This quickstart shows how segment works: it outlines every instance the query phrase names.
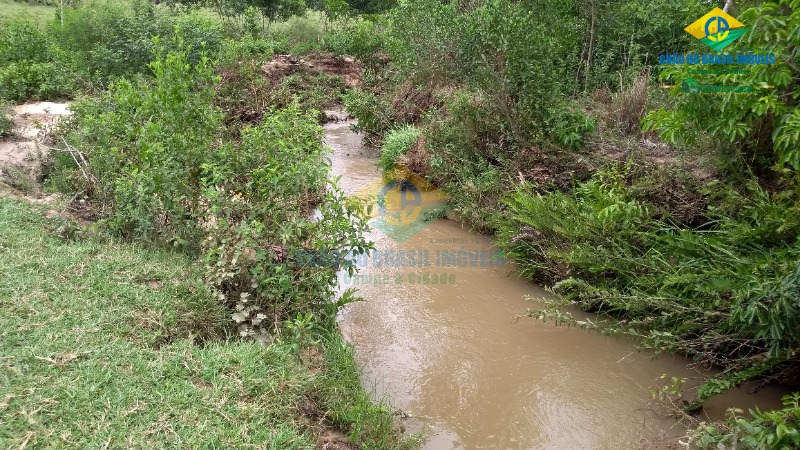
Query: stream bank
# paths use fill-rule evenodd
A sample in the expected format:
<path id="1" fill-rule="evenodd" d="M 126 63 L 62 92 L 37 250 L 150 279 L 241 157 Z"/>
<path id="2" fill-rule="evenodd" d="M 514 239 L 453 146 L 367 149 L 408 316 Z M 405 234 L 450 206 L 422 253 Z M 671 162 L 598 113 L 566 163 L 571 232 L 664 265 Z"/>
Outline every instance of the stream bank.
<path id="1" fill-rule="evenodd" d="M 686 378 L 695 382 L 708 373 L 693 367 L 691 360 L 667 354 L 654 359 L 650 353 L 636 351 L 633 342 L 525 318 L 527 309 L 537 307 L 524 299 L 549 295 L 544 289 L 520 278 L 511 264 L 496 258 L 481 258 L 494 252 L 492 238 L 470 232 L 459 224 L 445 219 L 428 222 L 405 234 L 381 225 L 387 215 L 393 217 L 403 203 L 416 205 L 405 213 L 410 217 L 441 202 L 440 195 L 420 189 L 418 198 L 412 187 L 384 182 L 376 165 L 377 153 L 363 145 L 360 136 L 350 130 L 351 121 L 330 123 L 325 127 L 326 143 L 332 148 L 332 173 L 349 196 L 373 196 L 376 200 L 374 228 L 368 237 L 377 244 L 375 254 L 360 263 L 360 276 L 340 278 L 341 289 L 356 288 L 365 301 L 347 306 L 338 320 L 346 340 L 355 345 L 358 361 L 364 366 L 364 384 L 410 415 L 409 430 L 430 433 L 425 449 L 566 448 L 656 448 L 673 446 L 686 431 L 686 426 L 677 422 L 670 409 L 653 399 L 652 391 L 664 385 L 661 376 Z M 727 408 L 780 407 L 781 388 L 770 387 L 751 395 L 744 386 L 710 400 L 703 409 L 710 419 L 722 419 Z M 575 309 L 570 311 L 578 318 L 592 317 Z M 455 253 L 455 259 L 442 258 Z"/>

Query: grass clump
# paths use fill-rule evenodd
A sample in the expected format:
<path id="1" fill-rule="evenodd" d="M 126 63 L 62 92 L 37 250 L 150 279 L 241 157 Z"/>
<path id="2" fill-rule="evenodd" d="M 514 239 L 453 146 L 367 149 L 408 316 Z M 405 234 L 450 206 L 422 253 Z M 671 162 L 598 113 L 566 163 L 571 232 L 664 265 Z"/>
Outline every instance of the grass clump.
<path id="1" fill-rule="evenodd" d="M 378 166 L 385 171 L 392 170 L 398 162 L 399 158 L 408 152 L 420 137 L 420 130 L 412 125 L 407 125 L 402 127 L 394 129 L 388 133 L 381 149 L 381 155 L 378 162 Z"/>
<path id="2" fill-rule="evenodd" d="M 405 448 L 394 432 L 391 416 L 385 407 L 373 405 L 359 384 L 352 352 L 336 333 L 328 333 L 319 360 L 300 358 L 287 340 L 265 347 L 253 341 L 230 338 L 227 312 L 204 283 L 203 272 L 184 255 L 112 241 L 86 240 L 67 242 L 49 233 L 58 224 L 47 220 L 22 201 L 0 197 L 0 342 L 4 351 L 0 364 L 0 411 L 3 417 L 0 444 L 4 447 L 60 448 L 141 447 L 150 448 L 191 447 L 297 449 L 315 448 L 315 436 L 327 428 L 335 428 L 367 448 Z"/>

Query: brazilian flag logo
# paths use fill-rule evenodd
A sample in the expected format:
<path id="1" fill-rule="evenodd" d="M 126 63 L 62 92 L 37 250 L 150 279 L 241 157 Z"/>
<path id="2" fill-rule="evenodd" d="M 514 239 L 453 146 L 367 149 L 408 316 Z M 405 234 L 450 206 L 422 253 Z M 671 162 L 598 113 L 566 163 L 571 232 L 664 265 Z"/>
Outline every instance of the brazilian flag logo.
<path id="1" fill-rule="evenodd" d="M 716 51 L 720 51 L 732 43 L 748 31 L 744 24 L 739 21 L 719 8 L 715 8 L 685 28 L 684 30 Z"/>

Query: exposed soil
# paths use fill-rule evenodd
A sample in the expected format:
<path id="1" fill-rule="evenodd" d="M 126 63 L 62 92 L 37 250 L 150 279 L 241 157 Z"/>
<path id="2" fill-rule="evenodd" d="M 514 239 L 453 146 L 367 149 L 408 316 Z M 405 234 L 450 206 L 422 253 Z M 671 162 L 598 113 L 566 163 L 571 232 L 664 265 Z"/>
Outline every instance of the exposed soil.
<path id="1" fill-rule="evenodd" d="M 36 102 L 13 106 L 10 111 L 13 126 L 11 135 L 0 141 L 0 196 L 12 196 L 21 198 L 33 204 L 46 207 L 44 214 L 47 218 L 59 217 L 71 220 L 81 225 L 87 225 L 95 219 L 85 201 L 75 198 L 64 203 L 62 194 L 43 195 L 40 188 L 41 168 L 43 159 L 47 156 L 52 139 L 53 129 L 62 118 L 70 115 L 69 103 Z"/>
<path id="2" fill-rule="evenodd" d="M 10 111 L 13 125 L 11 136 L 0 142 L 0 170 L 4 171 L 5 179 L 9 175 L 8 171 L 21 172 L 35 179 L 39 177 L 42 159 L 48 153 L 45 145 L 52 135 L 52 130 L 60 119 L 71 114 L 68 103 L 37 102 L 14 106 Z"/>
<path id="3" fill-rule="evenodd" d="M 317 437 L 317 441 L 316 450 L 356 450 L 362 447 L 350 443 L 348 438 L 342 433 L 331 430 L 326 430 Z"/>
<path id="4" fill-rule="evenodd" d="M 37 142 L 27 141 L 16 142 L 12 141 L 0 142 L 0 167 L 9 167 L 9 166 L 28 169 L 25 171 L 32 171 L 37 167 L 41 157 L 37 151 Z"/>
<path id="5" fill-rule="evenodd" d="M 348 57 L 340 58 L 331 55 L 323 54 L 316 54 L 304 58 L 300 58 L 289 55 L 275 55 L 272 60 L 262 66 L 262 70 L 267 77 L 274 81 L 278 81 L 284 77 L 300 70 L 321 73 L 331 76 L 336 76 L 341 77 L 349 88 L 357 87 L 361 85 L 361 76 L 363 68 L 361 63 L 353 58 Z"/>
<path id="6" fill-rule="evenodd" d="M 34 102 L 15 106 L 11 108 L 12 119 L 14 123 L 14 128 L 13 133 L 19 136 L 33 140 L 41 137 L 43 132 L 48 133 L 59 120 L 64 116 L 70 115 L 69 103 L 39 102 Z"/>
<path id="7" fill-rule="evenodd" d="M 301 419 L 314 435 L 316 441 L 315 450 L 361 450 L 360 446 L 351 442 L 347 436 L 333 427 L 326 418 L 325 413 L 317 403 L 314 397 L 313 392 L 303 400 L 299 407 L 299 411 Z M 308 366 L 304 360 L 304 365 Z"/>
<path id="8" fill-rule="evenodd" d="M 418 174 L 424 177 L 428 176 L 430 165 L 430 157 L 426 147 L 426 140 L 423 134 L 417 141 L 406 153 L 399 158 L 398 162 L 406 167 L 413 172 Z"/>
<path id="9" fill-rule="evenodd" d="M 301 58 L 288 55 L 275 55 L 271 61 L 264 64 L 253 61 L 246 61 L 221 69 L 219 73 L 221 79 L 215 98 L 215 103 L 226 115 L 226 124 L 236 132 L 245 125 L 259 123 L 267 112 L 273 108 L 286 108 L 297 98 L 302 108 L 319 110 L 319 121 L 324 122 L 337 121 L 337 116 L 331 117 L 321 111 L 340 106 L 340 95 L 345 93 L 348 89 L 361 85 L 362 63 L 350 57 L 341 58 L 325 54 L 316 54 Z M 234 131 L 233 138 L 238 135 Z"/>

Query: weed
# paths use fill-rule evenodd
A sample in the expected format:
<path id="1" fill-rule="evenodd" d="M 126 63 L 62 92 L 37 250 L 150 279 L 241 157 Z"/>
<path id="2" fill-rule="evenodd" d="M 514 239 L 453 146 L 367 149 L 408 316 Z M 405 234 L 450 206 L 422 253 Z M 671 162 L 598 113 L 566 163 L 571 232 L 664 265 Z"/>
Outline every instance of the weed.
<path id="1" fill-rule="evenodd" d="M 582 148 L 584 136 L 589 133 L 595 131 L 596 127 L 596 120 L 590 115 L 578 108 L 565 105 L 559 105 L 552 108 L 544 119 L 544 123 L 548 130 L 549 135 L 561 146 L 572 149 Z"/>
<path id="2" fill-rule="evenodd" d="M 610 106 L 611 110 L 609 117 L 610 121 L 624 134 L 640 134 L 642 126 L 641 122 L 646 114 L 646 109 L 649 96 L 648 90 L 649 72 L 645 71 L 640 74 L 629 87 L 613 95 Z"/>
<path id="3" fill-rule="evenodd" d="M 295 319 L 285 321 L 285 328 L 288 332 L 288 337 L 287 341 L 289 345 L 295 352 L 299 354 L 301 350 L 318 343 L 316 337 L 320 334 L 316 329 L 318 326 L 312 313 L 308 312 L 302 314 L 298 314 Z"/>

